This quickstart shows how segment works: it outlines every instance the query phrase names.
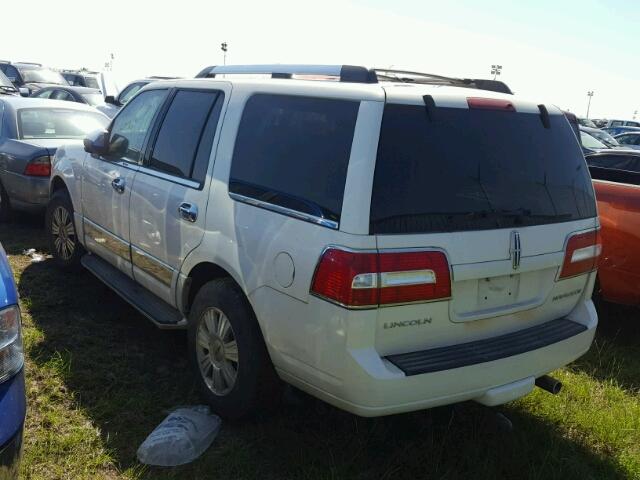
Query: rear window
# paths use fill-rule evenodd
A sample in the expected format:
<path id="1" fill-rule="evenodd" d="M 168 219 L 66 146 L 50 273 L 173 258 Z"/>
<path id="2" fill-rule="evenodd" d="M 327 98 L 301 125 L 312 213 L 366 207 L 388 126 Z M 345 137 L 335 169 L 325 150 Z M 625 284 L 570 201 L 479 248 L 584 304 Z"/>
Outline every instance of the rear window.
<path id="1" fill-rule="evenodd" d="M 21 139 L 45 139 L 50 138 L 81 139 L 93 131 L 106 128 L 110 120 L 102 114 L 79 110 L 51 108 L 28 108 L 18 110 L 18 125 Z"/>
<path id="2" fill-rule="evenodd" d="M 319 219 L 337 223 L 341 212 L 346 178 L 359 102 L 342 100 L 265 94 L 257 94 L 249 99 L 245 108 L 237 137 L 231 170 L 229 192 L 259 201 L 262 206 L 271 205 L 288 209 Z"/>
<path id="3" fill-rule="evenodd" d="M 544 128 L 540 115 L 490 110 L 449 108 L 435 108 L 431 119 L 425 106 L 388 104 L 384 112 L 375 173 L 370 217 L 371 233 L 378 234 L 449 232 L 517 227 L 570 221 L 597 216 L 593 191 L 584 157 L 567 120 L 561 115 L 550 115 L 550 128 Z"/>

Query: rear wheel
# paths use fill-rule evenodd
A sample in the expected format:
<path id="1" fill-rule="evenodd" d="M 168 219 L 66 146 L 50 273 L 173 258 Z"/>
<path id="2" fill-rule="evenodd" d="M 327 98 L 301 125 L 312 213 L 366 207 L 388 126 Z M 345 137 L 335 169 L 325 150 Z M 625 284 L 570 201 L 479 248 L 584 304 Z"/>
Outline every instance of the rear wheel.
<path id="1" fill-rule="evenodd" d="M 0 222 L 6 222 L 10 220 L 12 212 L 10 203 L 8 195 L 5 190 L 1 183 L 0 186 Z"/>
<path id="2" fill-rule="evenodd" d="M 188 342 L 191 361 L 201 391 L 215 412 L 226 418 L 239 418 L 253 413 L 268 400 L 274 399 L 279 391 L 279 382 L 273 368 L 255 317 L 243 293 L 231 279 L 226 278 L 212 281 L 204 285 L 198 292 L 194 301 L 189 318 Z"/>
<path id="3" fill-rule="evenodd" d="M 50 250 L 58 265 L 66 269 L 77 269 L 80 265 L 80 258 L 84 252 L 78 238 L 75 227 L 73 211 L 73 207 L 68 194 L 65 190 L 58 190 L 51 198 L 47 208 L 45 221 Z"/>

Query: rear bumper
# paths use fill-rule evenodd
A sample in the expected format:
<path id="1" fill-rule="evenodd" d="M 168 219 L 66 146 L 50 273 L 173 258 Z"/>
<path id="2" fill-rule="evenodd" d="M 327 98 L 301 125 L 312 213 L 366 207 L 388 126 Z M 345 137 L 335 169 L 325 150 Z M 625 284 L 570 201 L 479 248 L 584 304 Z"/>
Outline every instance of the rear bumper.
<path id="1" fill-rule="evenodd" d="M 9 197 L 12 207 L 20 210 L 41 211 L 45 209 L 49 199 L 49 177 L 32 177 L 10 172 L 5 172 L 2 176 L 2 183 Z"/>
<path id="2" fill-rule="evenodd" d="M 340 381 L 312 371 L 308 365 L 290 364 L 285 369 L 277 368 L 283 379 L 340 408 L 362 416 L 380 416 L 417 410 L 470 400 L 476 400 L 489 405 L 504 403 L 529 393 L 533 387 L 533 380 L 571 362 L 585 353 L 591 346 L 597 324 L 597 315 L 591 300 L 585 300 L 579 304 L 566 319 L 566 334 L 551 343 L 533 343 L 531 349 L 494 359 L 487 357 L 475 363 L 433 371 L 414 370 L 408 373 L 399 368 L 397 359 L 380 357 L 374 348 L 349 349 Z"/>

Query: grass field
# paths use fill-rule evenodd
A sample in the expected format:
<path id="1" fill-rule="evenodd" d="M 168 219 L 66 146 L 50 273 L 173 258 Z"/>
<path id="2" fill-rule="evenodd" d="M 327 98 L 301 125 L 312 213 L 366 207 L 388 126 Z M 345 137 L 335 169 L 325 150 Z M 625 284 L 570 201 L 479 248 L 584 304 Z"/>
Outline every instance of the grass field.
<path id="1" fill-rule="evenodd" d="M 640 317 L 637 310 L 605 306 L 601 311 L 601 327 L 591 352 L 577 362 L 553 374 L 563 381 L 566 388 L 556 397 L 541 390 L 498 409 L 514 422 L 512 432 L 502 427 L 493 410 L 472 404 L 376 419 L 361 419 L 306 397 L 287 403 L 268 416 L 237 424 L 226 422 L 212 447 L 192 465 L 170 469 L 151 469 L 136 462 L 135 450 L 153 428 L 176 406 L 200 402 L 187 362 L 185 333 L 160 331 L 87 272 L 67 276 L 55 268 L 50 260 L 34 264 L 21 252 L 28 247 L 47 253 L 40 218 L 0 226 L 0 240 L 8 253 L 21 296 L 27 359 L 26 367 L 28 404 L 22 474 L 24 479 L 239 479 L 402 479 L 406 478 L 471 479 L 640 479 Z"/>

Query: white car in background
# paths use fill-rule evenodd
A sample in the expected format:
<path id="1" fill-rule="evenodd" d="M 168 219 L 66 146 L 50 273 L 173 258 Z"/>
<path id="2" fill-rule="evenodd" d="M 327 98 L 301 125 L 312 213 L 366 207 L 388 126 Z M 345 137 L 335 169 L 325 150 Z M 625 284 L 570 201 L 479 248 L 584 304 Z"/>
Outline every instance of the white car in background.
<path id="1" fill-rule="evenodd" d="M 555 393 L 559 384 L 544 375 L 582 356 L 591 346 L 598 319 L 591 298 L 600 246 L 595 198 L 587 166 L 570 124 L 559 109 L 507 94 L 473 88 L 475 82 L 410 72 L 370 70 L 363 67 L 276 65 L 212 67 L 208 79 L 163 81 L 147 85 L 126 104 L 107 130 L 87 137 L 84 145 L 59 148 L 54 160 L 46 225 L 53 255 L 63 268 L 83 265 L 161 328 L 186 328 L 193 369 L 203 394 L 218 414 L 228 417 L 242 417 L 273 396 L 281 379 L 340 408 L 364 416 L 388 415 L 469 400 L 495 406 L 528 394 L 536 384 Z M 268 78 L 248 79 L 236 74 L 262 74 Z"/>

